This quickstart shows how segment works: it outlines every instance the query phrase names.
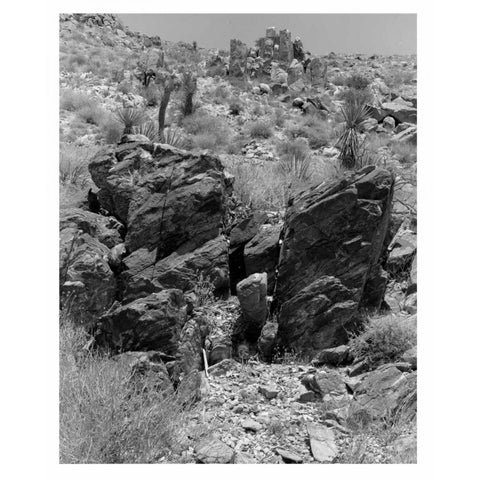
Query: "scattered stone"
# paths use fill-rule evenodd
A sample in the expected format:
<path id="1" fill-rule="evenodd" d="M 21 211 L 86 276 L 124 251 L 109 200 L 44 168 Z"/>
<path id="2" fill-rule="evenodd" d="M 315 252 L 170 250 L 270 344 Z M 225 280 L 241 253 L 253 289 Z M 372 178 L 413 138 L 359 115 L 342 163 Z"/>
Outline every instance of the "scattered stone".
<path id="1" fill-rule="evenodd" d="M 248 420 L 243 421 L 241 425 L 246 431 L 251 431 L 256 433 L 257 432 L 262 429 L 262 425 L 259 423 L 251 419 L 246 419 Z"/>
<path id="2" fill-rule="evenodd" d="M 328 349 L 324 349 L 320 351 L 317 355 L 312 361 L 312 365 L 317 366 L 324 365 L 337 366 L 344 365 L 350 362 L 352 359 L 350 352 L 350 349 L 348 345 L 340 345 L 340 346 Z"/>
<path id="3" fill-rule="evenodd" d="M 220 440 L 212 436 L 213 437 L 208 437 L 200 441 L 195 447 L 195 452 L 199 463 L 208 464 L 226 464 L 233 463 L 234 457 L 234 450 L 230 447 Z"/>
<path id="4" fill-rule="evenodd" d="M 404 353 L 401 358 L 401 361 L 406 362 L 410 365 L 413 370 L 417 370 L 417 348 L 416 346 L 411 348 Z"/>
<path id="5" fill-rule="evenodd" d="M 265 385 L 259 386 L 258 390 L 266 399 L 270 400 L 276 398 L 279 392 L 279 390 L 275 385 L 271 384 L 269 384 Z"/>
<path id="6" fill-rule="evenodd" d="M 293 451 L 281 448 L 276 448 L 276 453 L 281 456 L 285 463 L 290 463 L 299 464 L 303 462 L 302 457 Z"/>
<path id="7" fill-rule="evenodd" d="M 257 343 L 257 348 L 262 358 L 268 361 L 271 359 L 276 341 L 276 337 L 278 329 L 278 324 L 275 322 L 266 322 L 262 329 L 260 336 Z"/>
<path id="8" fill-rule="evenodd" d="M 307 431 L 309 436 L 311 451 L 315 460 L 321 462 L 331 462 L 338 454 L 338 449 L 335 440 L 335 434 L 332 430 L 322 425 L 315 425 L 311 423 L 307 423 Z"/>
<path id="9" fill-rule="evenodd" d="M 238 464 L 256 464 L 258 463 L 254 458 L 247 454 L 242 452 L 238 452 L 240 453 L 235 453 L 235 458 L 233 463 Z"/>

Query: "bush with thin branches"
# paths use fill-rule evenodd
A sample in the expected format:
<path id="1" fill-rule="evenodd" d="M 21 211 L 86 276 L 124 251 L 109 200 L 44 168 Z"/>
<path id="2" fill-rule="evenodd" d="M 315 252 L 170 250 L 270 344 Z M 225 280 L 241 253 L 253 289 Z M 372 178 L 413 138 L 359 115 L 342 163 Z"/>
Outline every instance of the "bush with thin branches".
<path id="1" fill-rule="evenodd" d="M 106 354 L 89 350 L 84 347 L 87 343 L 88 337 L 82 328 L 74 325 L 71 321 L 64 319 L 61 323 L 60 332 L 60 463 L 154 463 L 171 454 L 172 450 L 178 449 L 179 433 L 184 416 L 183 410 L 175 395 L 161 390 L 154 375 L 137 376 L 133 382 L 132 374 Z"/>

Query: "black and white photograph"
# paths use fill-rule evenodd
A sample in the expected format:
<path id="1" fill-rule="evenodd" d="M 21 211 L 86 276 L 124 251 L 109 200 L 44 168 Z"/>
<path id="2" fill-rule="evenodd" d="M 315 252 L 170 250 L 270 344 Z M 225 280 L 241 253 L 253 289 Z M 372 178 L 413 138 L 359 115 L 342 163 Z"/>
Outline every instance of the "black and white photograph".
<path id="1" fill-rule="evenodd" d="M 478 136 L 478 17 L 471 1 L 425 3 L 406 0 L 397 5 L 379 0 L 324 2 L 188 2 L 53 0 L 46 2 L 20 2 L 4 7 L 2 29 L 2 236 L 2 478 L 72 480 L 304 478 L 344 480 L 475 478 L 479 428 L 477 356 L 480 327 L 478 320 L 478 181 L 480 169 L 475 141 Z"/>
<path id="2" fill-rule="evenodd" d="M 417 369 L 417 211 L 416 202 L 417 128 L 416 14 L 233 14 L 77 14 L 59 15 L 60 109 L 60 463 L 198 463 L 205 464 L 416 463 Z"/>

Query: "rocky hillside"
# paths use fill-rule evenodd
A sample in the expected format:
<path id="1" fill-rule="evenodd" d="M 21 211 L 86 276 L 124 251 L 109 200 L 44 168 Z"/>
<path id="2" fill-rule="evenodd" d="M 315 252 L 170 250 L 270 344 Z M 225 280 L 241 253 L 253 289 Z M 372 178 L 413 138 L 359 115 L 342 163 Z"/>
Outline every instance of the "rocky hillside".
<path id="1" fill-rule="evenodd" d="M 60 287 L 62 324 L 82 328 L 89 340 L 67 365 L 87 376 L 84 356 L 105 360 L 121 382 L 150 382 L 140 391 L 155 391 L 161 399 L 172 398 L 182 412 L 167 448 L 156 447 L 135 457 L 124 445 L 110 461 L 187 462 L 211 463 L 416 462 L 416 58 L 338 55 L 314 56 L 289 32 L 269 28 L 252 48 L 233 38 L 228 53 L 133 33 L 112 15 L 75 15 L 60 17 Z M 69 450 L 64 457 L 84 461 Z M 134 424 L 127 414 L 123 427 Z"/>

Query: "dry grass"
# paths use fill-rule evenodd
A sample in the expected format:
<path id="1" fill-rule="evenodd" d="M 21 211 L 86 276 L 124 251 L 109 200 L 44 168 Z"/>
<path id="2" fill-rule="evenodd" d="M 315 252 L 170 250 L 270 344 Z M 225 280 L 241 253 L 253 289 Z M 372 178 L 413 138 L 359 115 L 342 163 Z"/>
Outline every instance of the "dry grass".
<path id="1" fill-rule="evenodd" d="M 372 318 L 367 321 L 361 333 L 352 336 L 350 340 L 350 345 L 351 351 L 355 359 L 367 359 L 371 365 L 375 365 L 397 361 L 405 351 L 416 345 L 417 336 L 415 327 L 410 324 L 403 322 L 398 316 L 393 315 L 389 316 Z"/>
<path id="2" fill-rule="evenodd" d="M 190 140 L 192 148 L 207 149 L 217 152 L 222 150 L 225 145 L 227 145 L 231 136 L 231 131 L 225 120 L 219 117 L 214 117 L 205 113 L 201 110 L 197 110 L 196 112 L 183 119 L 183 127 L 186 133 L 190 134 Z"/>
<path id="3" fill-rule="evenodd" d="M 268 138 L 272 136 L 273 132 L 271 125 L 271 119 L 260 119 L 249 123 L 246 127 L 248 134 L 253 138 Z"/>
<path id="4" fill-rule="evenodd" d="M 248 163 L 241 157 L 232 157 L 223 160 L 226 168 L 235 178 L 234 188 L 236 193 L 245 204 L 252 204 L 252 208 L 279 210 L 284 209 L 290 196 L 295 189 L 307 187 L 334 178 L 338 178 L 341 173 L 337 166 L 332 162 L 323 158 L 313 157 L 308 160 L 308 179 L 300 178 L 297 174 L 304 171 L 301 165 L 294 166 L 290 169 L 281 163 L 266 162 L 260 165 Z"/>
<path id="5" fill-rule="evenodd" d="M 89 352 L 82 348 L 88 339 L 83 330 L 66 320 L 60 326 L 60 463 L 151 463 L 164 459 L 171 452 L 177 449 L 178 433 L 181 427 L 183 415 L 182 409 L 173 396 L 166 396 L 156 388 L 151 388 L 156 379 L 146 376 L 133 383 L 128 373 L 121 369 L 117 363 L 105 354 Z"/>

